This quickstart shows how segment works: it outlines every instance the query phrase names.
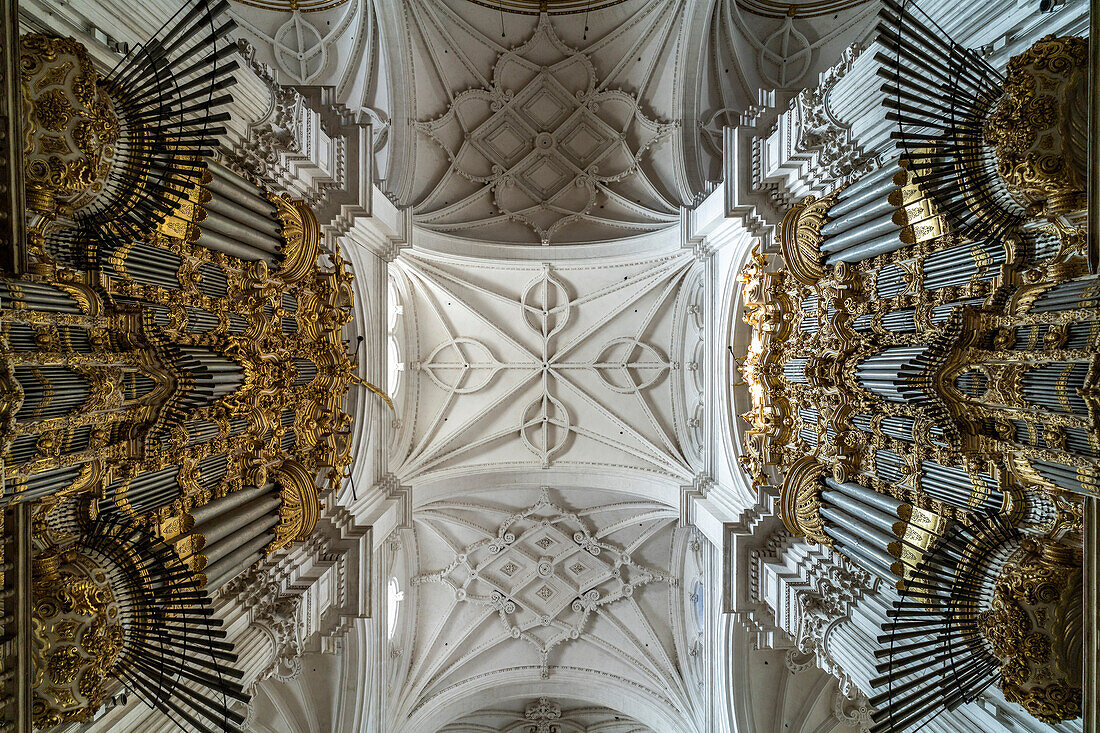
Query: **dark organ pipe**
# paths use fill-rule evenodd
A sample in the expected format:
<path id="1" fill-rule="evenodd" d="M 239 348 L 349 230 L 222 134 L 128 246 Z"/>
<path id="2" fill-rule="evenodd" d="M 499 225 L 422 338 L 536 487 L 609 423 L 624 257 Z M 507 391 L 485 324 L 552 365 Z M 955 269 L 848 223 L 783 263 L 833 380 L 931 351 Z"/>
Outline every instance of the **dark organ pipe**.
<path id="1" fill-rule="evenodd" d="M 262 260 L 271 265 L 276 264 L 276 257 L 271 253 L 223 235 L 209 229 L 203 229 L 197 241 L 203 246 L 246 261 L 255 261 Z"/>
<path id="2" fill-rule="evenodd" d="M 246 544 L 206 569 L 207 581 L 207 588 L 216 589 L 251 565 L 262 556 L 262 549 L 274 538 L 269 529 L 277 524 L 277 518 L 272 518 L 270 527 L 268 527 L 265 534 L 256 537 Z"/>
<path id="3" fill-rule="evenodd" d="M 210 520 L 221 512 L 228 512 L 268 492 L 269 486 L 265 486 L 238 490 L 189 512 L 197 526 Z"/>
<path id="4" fill-rule="evenodd" d="M 245 209 L 252 214 L 264 218 L 274 217 L 277 209 L 264 197 L 258 193 L 258 188 L 256 193 L 243 189 L 226 180 L 219 172 L 220 168 L 212 164 L 209 168 L 216 173 L 206 185 L 215 200 L 221 199 L 227 204 Z"/>
<path id="5" fill-rule="evenodd" d="M 257 213 L 246 207 L 220 197 L 214 197 L 205 206 L 207 211 L 238 222 L 251 229 L 281 240 L 282 225 L 275 212 Z"/>

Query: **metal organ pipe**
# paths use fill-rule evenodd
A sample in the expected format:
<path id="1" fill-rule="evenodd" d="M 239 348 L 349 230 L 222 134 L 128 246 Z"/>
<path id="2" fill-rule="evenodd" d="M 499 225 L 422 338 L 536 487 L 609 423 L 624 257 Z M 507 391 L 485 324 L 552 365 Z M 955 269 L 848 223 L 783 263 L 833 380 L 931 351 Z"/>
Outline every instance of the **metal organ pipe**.
<path id="1" fill-rule="evenodd" d="M 826 238 L 820 248 L 822 252 L 835 253 L 866 243 L 886 239 L 886 235 L 895 235 L 902 229 L 892 219 L 892 206 L 891 210 L 883 213 L 877 218 L 868 221 L 859 227 L 842 231 L 838 234 Z"/>
<path id="2" fill-rule="evenodd" d="M 837 204 L 830 208 L 828 213 L 830 218 L 835 220 L 865 206 L 870 202 L 883 198 L 893 189 L 897 187 L 893 177 L 900 171 L 895 167 L 891 165 L 885 165 L 860 178 L 842 191 L 838 196 Z"/>
<path id="3" fill-rule="evenodd" d="M 249 207 L 222 197 L 212 197 L 211 201 L 206 204 L 207 213 L 215 212 L 220 216 L 233 220 L 264 234 L 277 238 L 281 235 L 282 227 L 274 208 L 268 205 L 270 211 L 258 212 Z"/>
<path id="4" fill-rule="evenodd" d="M 893 497 L 882 494 L 860 484 L 852 482 L 839 482 L 830 477 L 825 477 L 825 483 L 829 488 L 846 495 L 864 504 L 875 507 L 897 520 L 899 509 L 902 503 Z"/>
<path id="5" fill-rule="evenodd" d="M 209 229 L 204 229 L 197 240 L 200 244 L 212 250 L 219 251 L 246 261 L 255 261 L 262 260 L 274 265 L 276 260 L 272 254 L 216 232 Z"/>
<path id="6" fill-rule="evenodd" d="M 206 568 L 207 586 L 211 590 L 216 589 L 248 567 L 261 557 L 263 548 L 274 538 L 270 530 L 278 523 L 278 517 L 272 517 L 265 533 L 256 537 L 213 565 Z"/>
<path id="7" fill-rule="evenodd" d="M 889 569 L 895 560 L 883 551 L 868 544 L 865 538 L 859 534 L 859 530 L 854 534 L 845 527 L 840 525 L 827 523 L 825 527 L 825 534 L 837 542 L 841 551 L 867 571 L 888 582 L 894 582 L 896 578 Z"/>
<path id="8" fill-rule="evenodd" d="M 204 553 L 207 557 L 211 566 L 216 566 L 218 561 L 222 559 L 242 546 L 242 543 L 247 543 L 261 537 L 266 540 L 263 544 L 265 545 L 270 541 L 271 537 L 264 536 L 266 532 L 278 523 L 278 514 L 267 514 L 261 509 L 258 516 L 247 524 L 237 528 L 237 536 L 234 541 L 217 542 L 211 547 L 204 549 Z M 246 512 L 244 516 L 251 516 L 251 512 Z M 274 497 L 276 501 L 277 507 L 278 498 Z M 267 509 L 271 507 L 263 507 Z"/>
<path id="9" fill-rule="evenodd" d="M 212 553 L 211 549 L 232 533 L 240 533 L 248 537 L 247 527 L 255 521 L 277 515 L 276 511 L 281 503 L 280 497 L 269 489 L 262 499 L 238 508 L 231 513 L 225 512 L 201 527 L 197 527 L 195 531 L 200 531 L 206 539 L 205 552 L 212 561 L 216 559 L 214 555 L 219 556 L 224 553 Z"/>
<path id="10" fill-rule="evenodd" d="M 282 240 L 277 236 L 254 228 L 250 225 L 222 215 L 211 207 L 201 225 L 204 231 L 214 231 L 227 238 L 240 242 L 246 246 L 254 248 L 273 255 L 278 253 L 282 246 Z"/>
<path id="11" fill-rule="evenodd" d="M 270 490 L 268 485 L 248 488 L 232 492 L 221 498 L 194 509 L 190 513 L 196 526 L 212 520 L 218 513 L 230 511 L 265 494 Z"/>
<path id="12" fill-rule="evenodd" d="M 821 235 L 833 241 L 835 236 L 872 221 L 880 220 L 884 215 L 892 216 L 896 207 L 884 196 L 872 198 L 872 205 L 858 208 L 839 218 L 833 214 L 840 206 L 835 206 L 830 209 L 829 214 L 833 219 L 821 227 Z"/>

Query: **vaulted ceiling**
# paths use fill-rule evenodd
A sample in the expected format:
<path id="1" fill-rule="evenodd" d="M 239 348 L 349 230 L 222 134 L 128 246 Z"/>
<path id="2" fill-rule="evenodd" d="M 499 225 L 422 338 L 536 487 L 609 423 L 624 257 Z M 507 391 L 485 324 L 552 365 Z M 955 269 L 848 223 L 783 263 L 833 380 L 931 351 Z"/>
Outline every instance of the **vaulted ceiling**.
<path id="1" fill-rule="evenodd" d="M 655 733 L 652 729 L 639 723 L 626 714 L 601 706 L 594 706 L 549 699 L 544 697 L 525 704 L 521 700 L 509 706 L 500 706 L 479 711 L 441 729 L 439 733 Z"/>
<path id="2" fill-rule="evenodd" d="M 574 470 L 617 469 L 648 473 L 687 483 L 695 472 L 691 450 L 685 447 L 691 418 L 681 392 L 690 375 L 683 354 L 698 270 L 691 255 L 675 252 L 637 261 L 541 263 L 485 262 L 477 265 L 427 255 L 401 254 L 393 268 L 401 306 L 398 344 L 404 369 L 399 414 L 401 423 L 391 471 L 403 482 L 493 470 L 538 470 L 555 467 Z"/>
<path id="3" fill-rule="evenodd" d="M 694 195 L 692 178 L 684 173 L 681 137 L 683 94 L 677 70 L 690 34 L 693 0 L 634 0 L 584 16 L 505 16 L 462 0 L 411 0 L 403 5 L 402 19 L 407 39 L 404 65 L 411 92 L 399 113 L 410 122 L 407 132 L 399 123 L 395 130 L 400 155 L 408 155 L 404 177 L 389 182 L 398 200 L 412 205 L 419 225 L 458 237 L 523 244 L 553 244 L 603 241 L 667 228 L 678 220 L 679 206 Z"/>
<path id="4" fill-rule="evenodd" d="M 832 16 L 808 17 L 813 0 L 791 0 L 789 13 L 770 13 L 771 0 L 629 0 L 577 15 L 506 15 L 470 0 L 326 0 L 320 10 L 292 8 L 288 0 L 234 5 L 258 56 L 281 82 L 297 86 L 341 115 L 373 125 L 376 185 L 406 216 L 406 241 L 390 262 L 378 264 L 365 246 L 348 255 L 364 277 L 356 326 L 370 347 L 389 328 L 394 422 L 368 441 L 355 473 L 360 499 L 372 483 L 404 508 L 391 524 L 377 523 L 373 619 L 359 631 L 358 667 L 342 667 L 339 689 L 323 693 L 313 682 L 266 683 L 259 699 L 279 708 L 256 718 L 257 730 L 380 730 L 387 733 L 710 733 L 729 728 L 720 721 L 723 690 L 731 684 L 718 649 L 719 555 L 683 515 L 683 497 L 714 469 L 713 399 L 709 387 L 723 274 L 695 256 L 683 230 L 684 210 L 708 193 L 722 176 L 723 129 L 757 123 L 766 107 L 781 108 L 838 55 L 866 14 L 859 0 L 832 4 Z M 828 684 L 817 677 L 809 688 L 763 661 L 753 669 L 790 693 L 761 720 L 798 722 L 793 730 L 831 731 Z M 323 149 L 324 127 L 298 131 L 303 145 Z M 335 510 L 353 512 L 375 505 L 358 499 L 352 490 Z M 332 697 L 332 710 L 307 710 L 309 695 Z"/>
<path id="5" fill-rule="evenodd" d="M 412 530 L 402 533 L 394 577 L 404 592 L 394 637 L 387 716 L 394 732 L 433 730 L 497 701 L 526 702 L 545 691 L 565 692 L 584 703 L 630 712 L 661 731 L 705 731 L 699 684 L 702 648 L 691 644 L 698 633 L 691 619 L 692 596 L 704 549 L 691 529 L 678 528 L 678 512 L 664 504 L 602 490 L 517 485 L 506 490 L 467 492 L 416 506 Z M 646 702 L 637 710 L 623 703 L 626 691 Z"/>

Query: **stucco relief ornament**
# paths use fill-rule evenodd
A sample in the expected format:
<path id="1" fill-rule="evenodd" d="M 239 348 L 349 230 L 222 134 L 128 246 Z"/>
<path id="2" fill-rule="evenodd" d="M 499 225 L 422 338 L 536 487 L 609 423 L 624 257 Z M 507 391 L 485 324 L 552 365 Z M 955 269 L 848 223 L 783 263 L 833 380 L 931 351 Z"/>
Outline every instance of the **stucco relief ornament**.
<path id="1" fill-rule="evenodd" d="M 842 724 L 854 727 L 858 727 L 861 733 L 868 733 L 873 723 L 871 716 L 873 709 L 867 697 L 854 686 L 848 693 L 844 693 L 839 690 L 834 694 L 833 703 L 833 716 Z"/>
<path id="2" fill-rule="evenodd" d="M 549 678 L 549 654 L 555 647 L 582 638 L 595 616 L 603 614 L 607 606 L 631 596 L 648 583 L 679 583 L 665 571 L 655 570 L 634 561 L 625 550 L 600 539 L 580 516 L 553 503 L 545 487 L 535 504 L 506 518 L 493 535 L 459 549 L 451 563 L 441 570 L 414 576 L 412 584 L 436 583 L 451 587 L 457 601 L 493 609 L 509 638 L 521 639 L 538 650 L 543 680 Z"/>
<path id="3" fill-rule="evenodd" d="M 279 165 L 281 153 L 300 153 L 303 134 L 298 121 L 304 102 L 303 98 L 295 89 L 285 87 L 277 83 L 274 72 L 256 58 L 256 49 L 243 38 L 237 41 L 239 53 L 272 93 L 271 107 L 263 118 L 250 126 L 247 140 L 235 149 L 223 151 L 224 162 L 230 167 L 243 175 L 263 179 L 271 169 Z"/>
<path id="4" fill-rule="evenodd" d="M 542 244 L 549 244 L 564 227 L 583 220 L 618 229 L 649 231 L 670 224 L 674 208 L 646 177 L 640 162 L 648 149 L 669 135 L 677 125 L 648 118 L 641 110 L 638 96 L 619 90 L 602 88 L 590 58 L 561 41 L 545 14 L 529 41 L 500 55 L 488 87 L 460 92 L 442 117 L 414 123 L 414 127 L 441 148 L 451 164 L 437 185 L 416 205 L 418 218 L 423 225 L 442 231 L 454 231 L 519 222 L 532 230 Z M 470 194 L 470 183 L 481 186 Z"/>
<path id="5" fill-rule="evenodd" d="M 804 89 L 795 99 L 800 119 L 798 148 L 802 150 L 818 150 L 817 162 L 827 177 L 837 181 L 848 180 L 867 173 L 875 167 L 875 157 L 865 155 L 852 143 L 849 129 L 835 119 L 829 108 L 828 100 L 831 91 L 852 67 L 862 50 L 859 44 L 853 44 L 844 50 L 840 62 L 823 73 L 820 84 L 815 88 Z"/>
<path id="6" fill-rule="evenodd" d="M 525 713 L 525 719 L 535 725 L 524 730 L 530 733 L 558 733 L 562 729 L 553 721 L 560 721 L 562 717 L 562 712 L 559 704 L 543 697 L 527 706 Z"/>
<path id="7" fill-rule="evenodd" d="M 251 622 L 271 637 L 274 652 L 267 665 L 256 678 L 256 682 L 269 678 L 288 681 L 297 677 L 301 670 L 300 656 L 302 652 L 298 615 L 300 608 L 300 596 L 283 596 L 280 584 L 261 568 L 255 568 L 229 581 L 219 592 L 223 598 L 235 599 L 237 603 L 251 608 Z"/>

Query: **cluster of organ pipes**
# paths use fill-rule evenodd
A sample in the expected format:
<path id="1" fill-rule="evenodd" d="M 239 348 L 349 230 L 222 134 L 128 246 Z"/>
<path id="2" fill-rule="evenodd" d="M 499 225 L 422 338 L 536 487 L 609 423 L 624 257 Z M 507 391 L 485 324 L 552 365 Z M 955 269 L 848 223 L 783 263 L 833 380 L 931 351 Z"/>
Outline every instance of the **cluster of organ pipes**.
<path id="1" fill-rule="evenodd" d="M 791 207 L 778 231 L 781 268 L 758 254 L 744 273 L 753 339 L 742 368 L 753 399 L 743 461 L 757 486 L 777 485 L 783 519 L 790 532 L 830 547 L 885 582 L 892 609 L 882 618 L 877 678 L 870 681 L 875 733 L 914 729 L 997 686 L 1007 699 L 1048 724 L 1080 718 L 1082 694 L 1082 499 L 1100 494 L 1100 278 L 1089 270 L 1085 249 L 1082 131 L 1086 39 L 1045 37 L 1000 71 L 954 41 L 914 4 L 885 0 L 879 18 L 876 61 L 885 101 L 882 114 L 896 129 L 876 171 Z"/>
<path id="2" fill-rule="evenodd" d="M 29 598 L 37 637 L 19 652 L 33 663 L 33 687 L 20 696 L 37 729 L 84 721 L 124 689 L 190 732 L 238 730 L 247 701 L 233 649 L 213 612 L 211 599 L 225 584 L 264 558 L 310 536 L 319 518 L 319 487 L 338 487 L 350 462 L 350 418 L 342 407 L 356 368 L 340 330 L 352 317 L 352 277 L 338 251 L 322 252 L 318 223 L 306 204 L 275 193 L 213 160 L 236 70 L 227 0 L 189 0 L 165 26 L 102 77 L 85 49 L 74 40 L 29 33 L 21 39 L 27 215 L 25 272 L 0 274 L 0 455 L 4 476 L 0 505 L 8 514 L 26 505 L 33 520 L 33 577 L 21 591 Z"/>

